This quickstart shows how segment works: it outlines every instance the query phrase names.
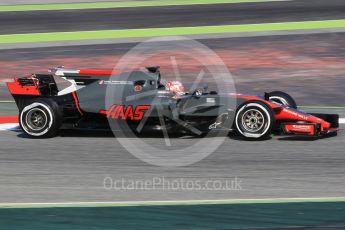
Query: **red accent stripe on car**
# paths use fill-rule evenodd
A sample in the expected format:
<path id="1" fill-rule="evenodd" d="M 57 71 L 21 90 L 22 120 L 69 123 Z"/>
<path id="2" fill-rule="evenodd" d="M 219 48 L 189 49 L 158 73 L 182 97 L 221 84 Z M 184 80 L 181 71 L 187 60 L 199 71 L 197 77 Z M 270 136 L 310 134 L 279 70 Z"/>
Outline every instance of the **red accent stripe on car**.
<path id="1" fill-rule="evenodd" d="M 19 116 L 0 116 L 0 124 L 14 123 L 18 123 L 19 122 L 18 117 Z"/>
<path id="2" fill-rule="evenodd" d="M 273 109 L 276 109 L 280 107 L 280 106 L 265 100 L 257 96 L 245 95 L 241 95 L 239 94 L 235 96 L 238 98 L 239 98 L 247 100 L 247 101 L 252 100 L 257 100 L 261 101 L 265 103 Z"/>
<path id="3" fill-rule="evenodd" d="M 106 110 L 100 110 L 99 113 L 103 115 L 107 115 L 108 113 L 108 111 Z"/>
<path id="4" fill-rule="evenodd" d="M 106 76 L 110 76 L 114 74 L 118 74 L 122 72 L 115 70 L 97 70 L 85 69 L 81 69 L 80 71 L 79 69 L 79 74 L 82 75 L 96 75 L 100 76 L 101 75 Z"/>
<path id="5" fill-rule="evenodd" d="M 76 107 L 81 116 L 85 115 L 82 113 L 84 112 L 82 112 L 80 107 L 79 104 L 78 98 L 76 92 L 72 92 L 72 94 L 74 101 Z"/>

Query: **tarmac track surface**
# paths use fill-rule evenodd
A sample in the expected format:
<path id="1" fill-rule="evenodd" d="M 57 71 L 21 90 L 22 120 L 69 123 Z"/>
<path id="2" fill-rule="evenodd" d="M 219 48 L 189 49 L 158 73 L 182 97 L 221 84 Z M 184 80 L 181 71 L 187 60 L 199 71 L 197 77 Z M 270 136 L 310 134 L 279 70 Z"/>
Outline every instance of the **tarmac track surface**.
<path id="1" fill-rule="evenodd" d="M 345 2 L 341 0 L 331 0 L 327 1 L 319 0 L 298 0 L 296 1 L 268 2 L 264 3 L 225 4 L 205 5 L 154 7 L 125 8 L 81 10 L 53 11 L 6 12 L 0 12 L 0 34 L 13 34 L 24 33 L 47 32 L 71 31 L 92 30 L 119 29 L 169 27 L 217 25 L 236 24 L 262 23 L 275 22 L 302 21 L 340 19 L 345 18 Z"/>
<path id="2" fill-rule="evenodd" d="M 344 186 L 345 182 L 344 173 L 345 156 L 344 149 L 344 125 L 341 129 L 337 137 L 316 140 L 300 138 L 279 137 L 275 136 L 270 140 L 258 142 L 249 142 L 232 137 L 226 138 L 222 145 L 212 154 L 201 161 L 189 166 L 171 168 L 154 166 L 143 162 L 132 155 L 111 135 L 100 133 L 64 131 L 60 136 L 50 139 L 30 139 L 20 132 L 8 131 L 0 131 L 0 202 L 57 202 L 80 201 L 120 201 L 214 199 L 300 197 L 334 197 L 345 196 Z M 156 177 L 167 181 L 180 180 L 197 182 L 203 184 L 211 180 L 219 180 L 223 182 L 227 180 L 239 180 L 240 186 L 236 188 L 222 190 L 216 189 L 168 189 L 164 186 L 153 189 L 133 189 L 126 187 L 119 189 L 104 189 L 104 181 L 106 177 L 110 177 L 113 181 L 123 179 L 125 186 L 135 181 L 151 181 Z M 171 142 L 173 146 L 178 148 L 192 145 L 200 139 L 190 138 L 172 138 Z M 148 137 L 143 139 L 145 143 L 153 145 L 163 150 L 157 150 L 156 155 L 165 150 L 164 138 Z M 212 141 L 210 138 L 203 141 Z"/>

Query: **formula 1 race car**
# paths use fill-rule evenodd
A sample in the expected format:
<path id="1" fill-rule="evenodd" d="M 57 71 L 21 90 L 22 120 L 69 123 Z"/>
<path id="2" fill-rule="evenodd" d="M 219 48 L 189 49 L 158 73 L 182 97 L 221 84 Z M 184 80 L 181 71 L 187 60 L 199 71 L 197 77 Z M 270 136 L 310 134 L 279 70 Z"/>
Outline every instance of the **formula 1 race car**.
<path id="1" fill-rule="evenodd" d="M 184 92 L 183 85 L 179 82 L 162 83 L 159 67 L 148 67 L 146 71 L 117 72 L 113 70 L 68 70 L 61 67 L 50 70 L 50 74 L 33 74 L 27 77 L 15 78 L 13 82 L 7 82 L 8 88 L 15 100 L 19 110 L 19 120 L 22 130 L 31 137 L 38 137 L 42 138 L 56 136 L 60 128 L 97 129 L 113 129 L 111 122 L 127 125 L 133 131 L 138 133 L 153 130 L 165 130 L 169 132 L 177 132 L 194 134 L 200 136 L 213 130 L 223 129 L 235 132 L 246 139 L 254 140 L 267 139 L 272 133 L 294 135 L 321 136 L 338 133 L 338 114 L 308 114 L 298 110 L 294 99 L 289 95 L 283 92 L 275 91 L 259 96 L 236 94 L 222 94 L 215 91 L 209 91 L 205 88 L 196 89 L 191 92 Z M 231 108 L 225 102 L 229 100 L 236 101 L 235 107 Z"/>

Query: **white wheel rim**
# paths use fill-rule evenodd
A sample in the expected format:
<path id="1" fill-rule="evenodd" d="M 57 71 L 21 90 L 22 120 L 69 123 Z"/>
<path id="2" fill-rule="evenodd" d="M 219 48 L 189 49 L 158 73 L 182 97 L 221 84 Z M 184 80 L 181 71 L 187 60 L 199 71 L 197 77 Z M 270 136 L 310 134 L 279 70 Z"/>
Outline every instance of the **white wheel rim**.
<path id="1" fill-rule="evenodd" d="M 264 116 L 259 110 L 255 109 L 251 109 L 243 113 L 243 114 L 241 118 L 242 125 L 243 127 L 246 131 L 254 133 L 258 131 L 263 127 L 265 123 L 265 119 Z"/>
<path id="2" fill-rule="evenodd" d="M 32 130 L 37 131 L 42 130 L 46 125 L 48 121 L 47 122 L 47 117 L 45 112 L 41 109 L 36 107 L 37 108 L 33 108 L 27 112 L 25 117 L 27 126 Z"/>

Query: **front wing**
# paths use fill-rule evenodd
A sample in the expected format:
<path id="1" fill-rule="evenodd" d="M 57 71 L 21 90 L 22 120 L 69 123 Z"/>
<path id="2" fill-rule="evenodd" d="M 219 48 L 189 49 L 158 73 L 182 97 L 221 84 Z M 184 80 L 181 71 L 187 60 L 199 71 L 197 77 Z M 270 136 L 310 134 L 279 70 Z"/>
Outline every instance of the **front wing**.
<path id="1" fill-rule="evenodd" d="M 329 128 L 325 128 L 319 123 L 314 123 L 294 122 L 290 122 L 282 123 L 281 125 L 281 129 L 285 134 L 290 135 L 296 135 L 317 136 L 323 136 L 332 134 L 336 134 L 339 128 L 339 115 L 335 114 L 318 114 L 314 113 L 309 115 L 320 119 L 324 122 L 326 122 L 330 124 Z"/>

